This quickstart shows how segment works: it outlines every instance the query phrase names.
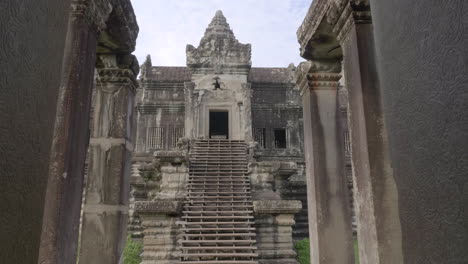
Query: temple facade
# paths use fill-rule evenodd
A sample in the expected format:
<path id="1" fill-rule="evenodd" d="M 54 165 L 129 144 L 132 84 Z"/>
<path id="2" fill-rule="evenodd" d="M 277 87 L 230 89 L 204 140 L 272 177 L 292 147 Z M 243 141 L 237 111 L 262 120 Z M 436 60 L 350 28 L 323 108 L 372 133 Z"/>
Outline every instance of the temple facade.
<path id="1" fill-rule="evenodd" d="M 141 69 L 140 87 L 137 92 L 136 144 L 132 165 L 129 231 L 134 239 L 142 239 L 144 247 L 143 263 L 233 263 L 297 263 L 293 246 L 294 242 L 308 237 L 307 210 L 307 194 L 304 171 L 302 110 L 299 92 L 295 87 L 295 68 L 293 64 L 283 68 L 261 68 L 251 67 L 251 45 L 239 43 L 221 11 L 217 11 L 198 47 L 187 45 L 187 67 L 163 67 L 153 66 L 149 54 Z"/>

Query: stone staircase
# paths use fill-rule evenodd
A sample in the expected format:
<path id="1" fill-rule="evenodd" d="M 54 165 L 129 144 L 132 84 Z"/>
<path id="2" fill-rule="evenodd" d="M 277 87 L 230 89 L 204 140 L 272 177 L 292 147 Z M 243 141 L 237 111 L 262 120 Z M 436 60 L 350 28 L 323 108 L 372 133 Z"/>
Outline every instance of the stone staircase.
<path id="1" fill-rule="evenodd" d="M 197 140 L 192 147 L 190 153 L 190 170 L 187 191 L 187 196 L 185 200 L 182 219 L 182 236 L 179 242 L 181 264 L 257 264 L 256 232 L 254 226 L 253 206 L 250 191 L 250 180 L 247 174 L 247 151 L 245 142 L 236 140 L 211 140 Z"/>

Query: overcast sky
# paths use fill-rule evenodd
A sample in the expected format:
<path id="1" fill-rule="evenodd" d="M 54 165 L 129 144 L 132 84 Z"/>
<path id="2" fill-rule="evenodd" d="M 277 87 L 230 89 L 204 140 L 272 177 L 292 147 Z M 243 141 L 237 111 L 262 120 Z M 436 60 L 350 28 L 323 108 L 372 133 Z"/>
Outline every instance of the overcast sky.
<path id="1" fill-rule="evenodd" d="M 215 15 L 216 10 L 222 10 L 240 43 L 252 43 L 252 64 L 256 67 L 285 67 L 292 62 L 296 65 L 303 60 L 299 55 L 299 46 L 296 36 L 296 32 L 313 0 L 132 0 L 140 29 L 135 53 L 141 65 L 147 54 L 151 54 L 153 66 L 186 66 L 185 48 L 188 43 L 197 47 L 207 26 Z"/>

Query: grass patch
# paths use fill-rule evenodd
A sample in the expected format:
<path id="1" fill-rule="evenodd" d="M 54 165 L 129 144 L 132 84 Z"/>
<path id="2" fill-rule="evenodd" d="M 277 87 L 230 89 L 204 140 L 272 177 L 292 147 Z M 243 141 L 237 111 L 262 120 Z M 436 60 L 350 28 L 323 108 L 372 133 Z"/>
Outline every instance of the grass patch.
<path id="1" fill-rule="evenodd" d="M 128 236 L 124 250 L 124 254 L 123 263 L 126 264 L 139 264 L 141 263 L 141 259 L 140 255 L 142 252 L 143 247 L 142 244 L 134 241 Z"/>
<path id="2" fill-rule="evenodd" d="M 354 241 L 354 250 L 355 260 L 355 264 L 359 264 L 360 263 L 359 256 L 359 250 L 358 241 L 356 238 Z"/>
<path id="3" fill-rule="evenodd" d="M 294 245 L 297 253 L 297 260 L 298 260 L 300 264 L 310 264 L 310 240 L 307 238 L 304 239 L 299 241 Z"/>

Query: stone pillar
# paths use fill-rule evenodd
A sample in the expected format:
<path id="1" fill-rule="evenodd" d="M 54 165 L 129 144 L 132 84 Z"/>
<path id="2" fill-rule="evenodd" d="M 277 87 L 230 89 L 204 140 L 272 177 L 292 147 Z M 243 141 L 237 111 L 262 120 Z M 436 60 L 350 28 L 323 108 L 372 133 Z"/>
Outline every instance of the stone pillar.
<path id="1" fill-rule="evenodd" d="M 188 138 L 194 138 L 195 136 L 195 124 L 194 122 L 196 113 L 194 112 L 197 110 L 195 106 L 196 104 L 196 99 L 194 93 L 195 83 L 191 82 L 185 82 L 184 85 L 184 89 L 185 111 L 185 137 Z"/>
<path id="2" fill-rule="evenodd" d="M 105 20 L 111 10 L 111 6 L 97 8 L 93 1 L 73 0 L 70 9 L 70 16 L 64 54 L 61 82 L 57 103 L 55 125 L 49 163 L 49 171 L 42 228 L 39 263 L 74 263 L 76 257 L 84 168 L 85 160 L 89 138 L 89 117 L 96 57 L 97 37 L 101 29 L 105 28 Z"/>
<path id="3" fill-rule="evenodd" d="M 254 208 L 257 239 L 257 246 L 258 260 L 259 264 L 298 264 L 292 236 L 293 232 L 292 227 L 295 223 L 294 219 L 294 215 L 299 212 L 302 208 L 301 202 L 296 200 L 265 200 L 261 201 L 253 201 Z"/>
<path id="4" fill-rule="evenodd" d="M 468 49 L 468 2 L 463 0 L 450 1 L 424 0 L 400 0 L 386 1 L 370 0 L 372 9 L 372 18 L 374 30 L 376 61 L 379 77 L 383 114 L 388 137 L 390 158 L 397 188 L 402 238 L 401 246 L 403 253 L 404 263 L 467 263 L 468 257 L 468 118 Z M 376 194 L 381 195 L 381 190 Z"/>
<path id="5" fill-rule="evenodd" d="M 346 86 L 348 93 L 351 142 L 353 169 L 355 205 L 357 216 L 360 263 L 365 264 L 392 263 L 403 263 L 401 239 L 401 230 L 399 218 L 398 195 L 390 159 L 387 134 L 383 120 L 381 96 L 381 90 L 377 75 L 374 48 L 373 28 L 368 4 L 347 6 L 335 28 L 342 46 L 344 58 L 344 70 Z"/>
<path id="6" fill-rule="evenodd" d="M 340 62 L 316 62 L 308 61 L 300 64 L 298 74 L 298 82 L 303 98 L 303 108 L 306 172 L 308 191 L 309 225 L 312 263 L 326 264 L 330 263 L 337 264 L 354 263 L 354 254 L 352 238 L 351 221 L 344 170 L 342 137 L 339 133 L 339 118 L 337 102 L 337 89 L 339 85 L 341 66 Z"/>
<path id="7" fill-rule="evenodd" d="M 123 59 L 113 55 L 101 55 L 100 62 L 107 67 L 98 70 L 92 128 L 89 151 L 89 172 L 86 187 L 85 204 L 83 210 L 83 223 L 80 248 L 80 263 L 118 263 L 125 243 L 126 230 L 128 214 L 129 184 L 131 161 L 131 153 L 133 149 L 132 135 L 134 100 L 135 90 L 138 84 L 135 78 L 137 73 L 116 63 Z M 127 60 L 136 60 L 131 54 Z"/>
<path id="8" fill-rule="evenodd" d="M 182 209 L 182 202 L 170 200 L 155 200 L 157 201 L 136 202 L 135 209 L 142 220 L 142 225 L 144 229 L 143 247 L 142 260 L 141 264 L 173 264 L 180 260 L 179 253 L 177 250 L 177 242 L 180 229 L 179 221 Z"/>

